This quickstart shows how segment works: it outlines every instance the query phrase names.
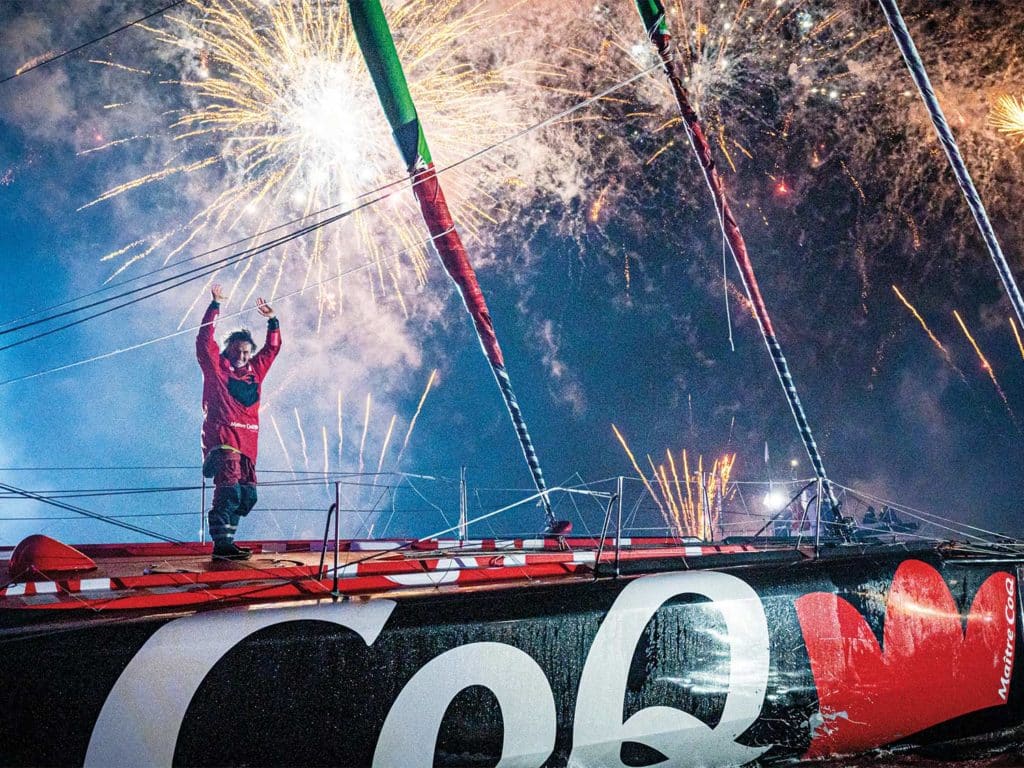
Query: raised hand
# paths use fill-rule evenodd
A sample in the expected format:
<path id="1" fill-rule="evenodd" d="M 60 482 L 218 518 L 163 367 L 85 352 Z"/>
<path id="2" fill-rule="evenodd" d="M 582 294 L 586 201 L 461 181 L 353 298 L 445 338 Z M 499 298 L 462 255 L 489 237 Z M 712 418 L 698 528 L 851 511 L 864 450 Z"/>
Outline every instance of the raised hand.
<path id="1" fill-rule="evenodd" d="M 275 313 L 271 306 L 261 297 L 259 297 L 256 302 L 256 307 L 260 314 L 269 319 L 275 317 Z"/>
<path id="2" fill-rule="evenodd" d="M 213 301 L 220 303 L 224 302 L 228 298 L 223 292 L 221 284 L 218 283 L 211 286 L 211 292 Z"/>

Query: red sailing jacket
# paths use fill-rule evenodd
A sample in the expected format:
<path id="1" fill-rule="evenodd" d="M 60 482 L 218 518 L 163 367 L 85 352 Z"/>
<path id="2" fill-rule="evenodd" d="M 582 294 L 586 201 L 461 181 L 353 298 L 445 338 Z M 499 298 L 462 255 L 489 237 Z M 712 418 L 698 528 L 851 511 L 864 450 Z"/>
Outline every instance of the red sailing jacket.
<path id="1" fill-rule="evenodd" d="M 202 444 L 204 460 L 210 451 L 223 446 L 234 448 L 246 456 L 255 464 L 257 456 L 261 384 L 281 347 L 279 324 L 276 318 L 269 319 L 265 345 L 251 358 L 248 365 L 236 371 L 226 357 L 222 356 L 214 337 L 214 323 L 219 313 L 219 303 L 212 302 L 206 312 L 196 339 L 196 355 L 203 374 L 203 400 L 204 420 L 202 432 Z"/>

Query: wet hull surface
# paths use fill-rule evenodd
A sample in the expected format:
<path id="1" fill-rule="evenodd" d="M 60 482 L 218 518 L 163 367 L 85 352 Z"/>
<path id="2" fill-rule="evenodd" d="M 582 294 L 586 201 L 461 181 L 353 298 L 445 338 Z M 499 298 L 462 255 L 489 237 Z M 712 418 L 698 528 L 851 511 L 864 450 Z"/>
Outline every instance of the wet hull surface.
<path id="1" fill-rule="evenodd" d="M 936 753 L 864 757 L 860 763 L 828 756 L 967 740 L 994 733 L 997 745 L 1020 744 L 1024 715 L 1019 668 L 1020 602 L 1016 565 L 946 560 L 933 550 L 885 552 L 698 570 L 662 570 L 587 581 L 474 591 L 242 607 L 180 615 L 46 615 L 46 611 L 5 612 L 0 659 L 0 685 L 13 699 L 0 723 L 0 762 L 9 765 L 150 765 L 601 766 L 781 764 L 826 757 L 825 765 L 930 765 Z M 964 765 L 1011 765 L 1002 757 L 975 757 Z"/>

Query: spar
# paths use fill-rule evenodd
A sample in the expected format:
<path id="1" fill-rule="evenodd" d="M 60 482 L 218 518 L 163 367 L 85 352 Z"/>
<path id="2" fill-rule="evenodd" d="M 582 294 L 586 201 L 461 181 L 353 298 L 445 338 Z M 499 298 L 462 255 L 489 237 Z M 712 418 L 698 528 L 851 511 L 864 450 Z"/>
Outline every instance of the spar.
<path id="1" fill-rule="evenodd" d="M 828 512 L 822 516 L 829 522 L 842 523 L 835 494 L 830 482 L 784 355 L 758 284 L 742 233 L 728 203 L 723 182 L 717 171 L 711 150 L 696 110 L 692 107 L 679 70 L 666 20 L 666 12 L 661 0 L 636 0 L 636 5 L 650 40 L 657 50 L 677 104 L 689 139 L 712 195 L 723 234 L 739 270 L 746 294 L 751 302 L 758 325 L 795 420 L 803 443 L 823 492 L 823 502 L 827 502 Z"/>
<path id="2" fill-rule="evenodd" d="M 511 383 L 490 314 L 476 275 L 451 215 L 431 157 L 430 151 L 410 93 L 388 24 L 379 0 L 348 0 L 354 31 L 397 145 L 412 181 L 412 187 L 423 217 L 445 270 L 456 286 L 473 321 L 477 335 L 506 404 L 525 458 L 544 507 L 548 529 L 553 532 L 565 532 L 566 525 L 555 520 L 547 493 L 547 487 L 536 451 Z"/>

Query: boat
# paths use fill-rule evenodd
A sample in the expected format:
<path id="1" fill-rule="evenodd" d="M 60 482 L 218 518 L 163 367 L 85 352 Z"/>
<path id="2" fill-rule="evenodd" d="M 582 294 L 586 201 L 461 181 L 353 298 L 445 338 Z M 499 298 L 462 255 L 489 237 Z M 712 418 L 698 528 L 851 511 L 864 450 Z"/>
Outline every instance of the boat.
<path id="1" fill-rule="evenodd" d="M 5 765 L 236 765 L 455 766 L 774 765 L 887 748 L 1007 747 L 1021 742 L 1024 726 L 1020 674 L 1020 558 L 997 546 L 872 541 L 852 544 L 741 540 L 721 543 L 604 535 L 594 538 L 254 541 L 252 562 L 213 561 L 209 544 L 144 543 L 70 546 L 36 535 L 5 551 L 0 576 L 0 681 L 12 697 L 0 725 Z"/>

